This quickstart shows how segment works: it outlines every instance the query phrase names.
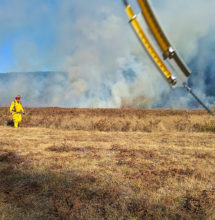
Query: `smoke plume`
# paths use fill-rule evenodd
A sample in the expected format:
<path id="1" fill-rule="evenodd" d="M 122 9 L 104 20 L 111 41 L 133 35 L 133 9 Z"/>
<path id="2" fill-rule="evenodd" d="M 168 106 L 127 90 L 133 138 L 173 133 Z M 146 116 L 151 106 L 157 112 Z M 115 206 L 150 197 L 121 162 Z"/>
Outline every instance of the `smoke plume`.
<path id="1" fill-rule="evenodd" d="M 53 5 L 52 1 L 32 0 L 27 1 L 21 0 L 5 0 L 3 6 L 0 10 L 0 23 L 2 27 L 0 39 L 3 43 L 7 37 L 12 34 L 19 36 L 13 43 L 14 62 L 7 71 L 11 74 L 0 74 L 0 91 L 2 95 L 0 105 L 8 105 L 13 97 L 18 93 L 22 94 L 24 106 L 97 107 L 129 107 L 152 108 L 186 108 L 198 106 L 186 92 L 182 89 L 171 90 L 146 54 L 129 26 L 122 2 L 113 0 L 92 0 L 88 3 L 84 0 L 55 0 Z M 151 0 L 155 12 L 170 41 L 180 53 L 192 71 L 189 83 L 202 100 L 213 107 L 215 103 L 215 93 L 213 87 L 215 78 L 213 74 L 215 67 L 213 60 L 215 56 L 213 45 L 215 40 L 212 36 L 215 31 L 215 25 L 213 21 L 215 2 L 210 0 L 183 0 L 179 1 L 163 0 Z M 27 35 L 18 35 L 19 30 L 27 30 Z M 47 32 L 47 28 L 51 29 L 51 35 Z M 33 37 L 29 32 L 34 31 Z M 135 7 L 137 14 L 139 10 Z M 29 15 L 29 11 L 34 12 Z"/>

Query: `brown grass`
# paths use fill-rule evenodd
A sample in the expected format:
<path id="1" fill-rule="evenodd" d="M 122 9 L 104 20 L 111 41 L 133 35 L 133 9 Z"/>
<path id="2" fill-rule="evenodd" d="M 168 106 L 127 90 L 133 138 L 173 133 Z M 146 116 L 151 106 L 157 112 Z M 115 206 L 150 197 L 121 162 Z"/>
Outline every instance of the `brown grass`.
<path id="1" fill-rule="evenodd" d="M 124 109 L 60 109 L 56 108 L 26 109 L 26 114 L 19 130 L 6 125 L 10 118 L 7 108 L 0 108 L 1 117 L 0 136 L 0 219 L 117 219 L 200 219 L 211 220 L 215 219 L 215 136 L 214 132 L 215 122 L 214 118 L 203 111 L 144 110 Z"/>
<path id="2" fill-rule="evenodd" d="M 22 127 L 39 127 L 57 129 L 75 130 L 94 131 L 103 131 L 107 132 L 112 131 L 120 131 L 125 132 L 129 131 L 152 132 L 169 131 L 167 130 L 176 131 L 199 132 L 215 132 L 215 118 L 208 115 L 205 111 L 189 110 L 152 110 L 130 109 L 77 109 L 45 108 L 36 108 L 34 109 L 27 109 L 27 113 L 22 122 Z M 7 108 L 0 108 L 0 114 L 1 118 L 0 125 L 10 125 L 11 118 Z"/>

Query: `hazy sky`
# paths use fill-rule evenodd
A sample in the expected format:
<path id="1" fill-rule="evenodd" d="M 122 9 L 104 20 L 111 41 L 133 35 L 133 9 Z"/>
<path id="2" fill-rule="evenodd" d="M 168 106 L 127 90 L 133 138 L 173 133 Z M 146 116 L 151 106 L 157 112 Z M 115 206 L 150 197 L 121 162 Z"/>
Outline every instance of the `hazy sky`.
<path id="1" fill-rule="evenodd" d="M 83 0 L 0 0 L 0 1 L 1 6 L 0 10 L 0 72 L 15 71 L 55 70 L 65 64 L 65 59 L 70 56 L 81 47 L 81 40 L 90 42 L 90 35 L 92 38 L 100 36 L 93 36 L 98 31 L 93 28 L 99 28 L 101 32 L 105 30 L 101 26 L 96 27 L 96 21 L 99 25 L 106 20 L 108 16 L 122 14 L 122 6 L 120 1 L 112 0 L 104 0 L 102 1 L 94 0 L 89 1 Z M 89 39 L 85 38 L 89 33 Z M 82 42 L 85 44 L 88 42 Z M 107 38 L 106 40 L 111 40 Z"/>
<path id="2" fill-rule="evenodd" d="M 45 94 L 42 105 L 48 105 L 86 107 L 120 107 L 124 103 L 134 106 L 152 106 L 156 105 L 178 107 L 187 107 L 190 98 L 179 95 L 179 99 L 164 103 L 162 97 L 169 93 L 169 88 L 147 57 L 128 24 L 128 19 L 121 0 L 0 0 L 0 73 L 9 72 L 56 71 L 63 71 L 68 72 L 68 76 L 57 77 L 58 86 L 50 83 L 45 85 L 45 92 L 38 81 L 37 85 L 23 87 L 23 83 L 29 79 L 21 79 L 9 83 L 12 88 L 8 97 L 5 86 L 5 82 L 0 82 L 0 91 L 3 96 L 0 104 L 6 104 L 17 93 L 22 93 L 27 105 L 41 105 L 41 93 Z M 193 72 L 189 83 L 194 87 L 202 98 L 214 103 L 213 88 L 215 78 L 212 73 L 215 68 L 214 62 L 215 54 L 215 31 L 214 16 L 215 0 L 150 0 L 160 21 L 170 40 L 180 53 Z M 140 12 L 135 4 L 136 13 Z M 136 0 L 130 0 L 131 5 Z"/>

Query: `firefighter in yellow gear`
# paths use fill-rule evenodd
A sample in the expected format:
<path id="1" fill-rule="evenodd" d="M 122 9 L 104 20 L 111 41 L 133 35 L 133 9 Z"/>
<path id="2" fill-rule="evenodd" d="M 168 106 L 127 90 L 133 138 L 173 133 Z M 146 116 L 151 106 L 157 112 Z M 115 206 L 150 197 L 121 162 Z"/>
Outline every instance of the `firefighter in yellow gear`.
<path id="1" fill-rule="evenodd" d="M 13 100 L 10 106 L 10 113 L 12 113 L 13 120 L 14 124 L 14 127 L 17 128 L 22 119 L 22 113 L 25 114 L 24 110 L 22 106 L 21 101 L 20 102 L 21 96 L 19 95 L 18 94 L 15 98 L 14 102 Z"/>

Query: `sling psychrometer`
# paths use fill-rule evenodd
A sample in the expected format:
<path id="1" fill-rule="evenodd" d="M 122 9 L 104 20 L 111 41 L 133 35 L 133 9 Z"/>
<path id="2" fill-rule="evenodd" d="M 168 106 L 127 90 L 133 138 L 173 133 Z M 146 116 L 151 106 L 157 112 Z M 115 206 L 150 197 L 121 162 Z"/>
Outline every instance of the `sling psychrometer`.
<path id="1" fill-rule="evenodd" d="M 154 63 L 162 75 L 170 85 L 171 87 L 182 86 L 187 89 L 187 90 L 210 114 L 215 115 L 193 92 L 187 85 L 187 80 L 191 73 L 191 72 L 185 63 L 174 48 L 172 46 L 163 31 L 150 5 L 148 0 L 136 0 L 141 10 L 142 15 L 150 31 L 150 35 L 146 33 L 148 32 L 144 30 L 141 24 L 133 10 L 130 4 L 129 5 L 127 0 L 123 0 L 130 23 L 134 31 L 147 53 Z M 149 40 L 151 35 L 153 36 L 153 40 Z"/>

